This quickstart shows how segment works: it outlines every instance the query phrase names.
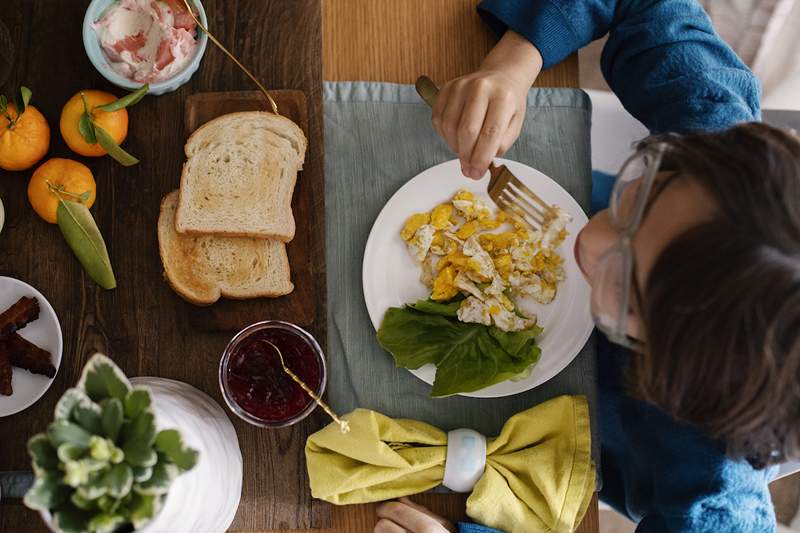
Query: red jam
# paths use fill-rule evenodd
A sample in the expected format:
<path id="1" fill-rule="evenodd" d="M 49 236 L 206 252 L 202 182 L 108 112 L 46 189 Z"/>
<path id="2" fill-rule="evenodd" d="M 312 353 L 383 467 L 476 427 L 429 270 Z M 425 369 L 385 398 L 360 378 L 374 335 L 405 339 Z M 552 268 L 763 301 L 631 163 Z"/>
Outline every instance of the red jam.
<path id="1" fill-rule="evenodd" d="M 318 355 L 310 344 L 297 333 L 277 328 L 268 328 L 254 332 L 240 341 L 231 355 L 227 370 L 228 386 L 233 400 L 243 409 L 253 416 L 266 422 L 279 422 L 291 419 L 300 414 L 313 401 L 303 389 L 282 369 L 279 357 L 274 348 L 262 340 L 268 340 L 280 349 L 287 367 L 291 370 L 311 389 L 318 393 L 321 384 L 322 374 Z"/>

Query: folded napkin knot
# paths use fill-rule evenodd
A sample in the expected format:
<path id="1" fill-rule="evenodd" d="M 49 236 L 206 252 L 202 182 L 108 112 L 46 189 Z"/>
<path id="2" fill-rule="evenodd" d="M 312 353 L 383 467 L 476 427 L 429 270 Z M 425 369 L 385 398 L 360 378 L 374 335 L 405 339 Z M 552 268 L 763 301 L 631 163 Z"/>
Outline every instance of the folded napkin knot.
<path id="1" fill-rule="evenodd" d="M 484 472 L 486 463 L 486 437 L 474 430 L 461 428 L 448 432 L 447 443 L 447 452 L 442 485 L 455 492 L 471 492 L 473 488 Z"/>
<path id="2" fill-rule="evenodd" d="M 591 458 L 591 442 L 588 405 L 584 396 L 560 396 L 512 416 L 506 423 L 498 436 L 490 439 L 470 430 L 458 430 L 447 433 L 420 421 L 391 418 L 371 410 L 359 409 L 343 417 L 350 424 L 351 432 L 344 435 L 334 423 L 310 436 L 306 444 L 306 459 L 312 496 L 339 505 L 381 501 L 426 491 L 443 484 L 456 491 L 472 491 L 467 501 L 467 514 L 478 522 L 510 533 L 571 532 L 579 525 L 591 499 L 595 484 L 595 473 Z"/>

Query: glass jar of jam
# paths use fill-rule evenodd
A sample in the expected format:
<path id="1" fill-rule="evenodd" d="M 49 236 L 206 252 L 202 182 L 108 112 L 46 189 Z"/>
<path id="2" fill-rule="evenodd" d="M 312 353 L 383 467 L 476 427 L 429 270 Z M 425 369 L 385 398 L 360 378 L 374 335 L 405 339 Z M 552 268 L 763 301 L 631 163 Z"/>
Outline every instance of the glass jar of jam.
<path id="1" fill-rule="evenodd" d="M 310 414 L 316 406 L 313 400 L 282 368 L 280 358 L 275 348 L 279 349 L 288 368 L 310 388 L 322 397 L 326 383 L 326 366 L 322 350 L 316 340 L 306 331 L 290 323 L 279 321 L 264 321 L 249 326 L 234 336 L 226 348 L 220 364 L 219 379 L 223 397 L 229 408 L 242 419 L 254 425 L 262 427 L 285 427 L 296 423 Z"/>

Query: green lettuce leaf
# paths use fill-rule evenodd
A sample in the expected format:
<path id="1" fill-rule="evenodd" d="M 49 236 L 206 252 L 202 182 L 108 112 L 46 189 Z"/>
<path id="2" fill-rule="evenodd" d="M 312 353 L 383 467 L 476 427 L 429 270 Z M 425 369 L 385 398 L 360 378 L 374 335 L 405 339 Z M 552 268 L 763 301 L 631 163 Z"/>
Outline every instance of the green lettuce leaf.
<path id="1" fill-rule="evenodd" d="M 392 354 L 398 367 L 414 369 L 430 362 L 438 367 L 431 395 L 437 397 L 478 390 L 520 375 L 539 360 L 541 352 L 535 340 L 542 330 L 537 327 L 518 332 L 504 332 L 495 327 L 459 322 L 452 313 L 452 309 L 461 302 L 438 303 L 423 300 L 405 308 L 390 308 L 385 315 L 377 336 L 381 346 Z"/>

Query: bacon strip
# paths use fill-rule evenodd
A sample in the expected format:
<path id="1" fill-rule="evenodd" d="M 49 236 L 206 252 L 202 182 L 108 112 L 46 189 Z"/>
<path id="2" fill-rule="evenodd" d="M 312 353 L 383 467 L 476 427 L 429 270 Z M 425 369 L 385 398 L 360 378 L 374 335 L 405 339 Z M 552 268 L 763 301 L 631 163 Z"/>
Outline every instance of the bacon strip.
<path id="1" fill-rule="evenodd" d="M 12 381 L 12 368 L 7 355 L 4 351 L 0 350 L 0 395 L 9 396 L 13 394 Z"/>
<path id="2" fill-rule="evenodd" d="M 40 374 L 52 378 L 55 376 L 56 370 L 51 361 L 51 354 L 25 339 L 16 333 L 0 341 L 0 353 L 4 353 L 11 365 L 11 366 L 21 368 L 36 374 Z"/>
<path id="3" fill-rule="evenodd" d="M 37 319 L 39 315 L 39 304 L 36 298 L 22 297 L 19 300 L 0 315 L 0 339 L 3 339 L 13 333 L 25 327 L 28 323 Z"/>

